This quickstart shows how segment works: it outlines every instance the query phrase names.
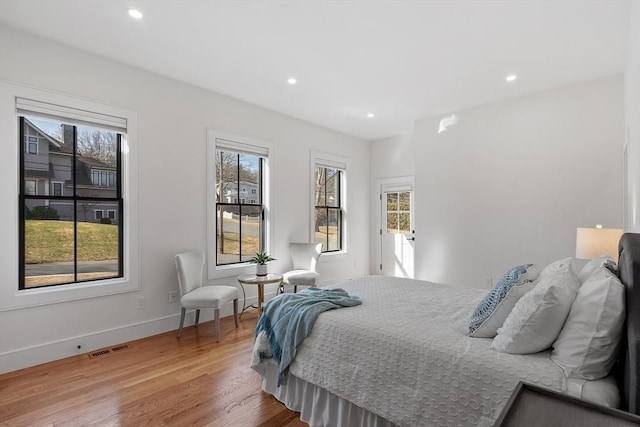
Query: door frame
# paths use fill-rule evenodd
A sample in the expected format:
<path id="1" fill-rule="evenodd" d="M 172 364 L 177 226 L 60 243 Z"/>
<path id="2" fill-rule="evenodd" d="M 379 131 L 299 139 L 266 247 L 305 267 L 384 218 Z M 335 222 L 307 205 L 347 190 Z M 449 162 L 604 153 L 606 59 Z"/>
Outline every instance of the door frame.
<path id="1" fill-rule="evenodd" d="M 384 178 L 380 178 L 376 180 L 376 192 L 375 196 L 377 205 L 376 214 L 376 223 L 375 235 L 377 239 L 376 250 L 376 263 L 374 267 L 375 274 L 381 275 L 382 271 L 381 267 L 382 263 L 382 231 L 383 229 L 382 218 L 383 200 L 382 202 L 383 187 L 397 185 L 410 185 L 412 189 L 413 197 L 411 209 L 412 209 L 414 225 L 412 224 L 415 228 L 415 219 L 416 215 L 415 208 L 416 203 L 415 202 L 416 197 L 415 188 L 415 180 L 413 175 L 409 176 L 403 176 Z M 415 252 L 414 254 L 414 263 L 415 261 Z"/>

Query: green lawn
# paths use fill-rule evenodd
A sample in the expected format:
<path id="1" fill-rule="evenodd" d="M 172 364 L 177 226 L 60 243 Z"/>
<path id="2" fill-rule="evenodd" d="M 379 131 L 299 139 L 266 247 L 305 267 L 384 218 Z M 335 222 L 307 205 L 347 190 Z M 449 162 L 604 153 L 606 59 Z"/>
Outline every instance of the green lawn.
<path id="1" fill-rule="evenodd" d="M 25 240 L 26 264 L 34 264 L 73 261 L 74 240 L 73 235 L 73 223 L 69 221 L 43 220 L 25 220 Z M 78 237 L 77 248 L 79 261 L 97 261 L 118 259 L 118 225 L 78 222 Z"/>

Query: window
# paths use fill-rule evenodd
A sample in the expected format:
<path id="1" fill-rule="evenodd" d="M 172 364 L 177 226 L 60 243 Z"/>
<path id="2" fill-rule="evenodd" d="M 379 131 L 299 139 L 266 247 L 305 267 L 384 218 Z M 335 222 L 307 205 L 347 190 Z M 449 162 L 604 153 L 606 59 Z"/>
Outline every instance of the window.
<path id="1" fill-rule="evenodd" d="M 345 252 L 345 220 L 346 160 L 338 157 L 324 154 L 316 155 L 312 153 L 313 161 L 313 186 L 314 202 L 312 240 L 322 244 L 322 252 L 326 253 L 337 252 Z"/>
<path id="2" fill-rule="evenodd" d="M 9 256 L 0 257 L 0 269 L 3 275 L 0 290 L 0 311 L 54 304 L 139 290 L 138 187 L 138 117 L 135 111 L 0 80 L 0 109 L 11 116 L 0 124 L 0 132 L 7 143 L 19 149 L 15 156 L 0 156 L 0 179 L 11 184 L 6 186 L 11 197 L 6 201 L 9 209 L 0 209 L 0 252 Z M 116 262 L 122 264 L 108 276 L 100 277 L 101 271 L 91 269 L 95 261 L 82 259 L 82 255 L 98 253 L 85 250 L 91 244 L 104 254 L 105 264 L 111 268 L 110 253 L 105 250 L 114 246 L 104 242 L 104 235 L 85 233 L 95 223 L 94 210 L 116 206 L 118 202 L 107 201 L 107 205 L 83 197 L 100 197 L 106 193 L 91 185 L 90 171 L 82 161 L 76 165 L 77 174 L 73 173 L 74 156 L 67 143 L 60 124 L 69 124 L 67 138 L 71 137 L 74 125 L 79 140 L 83 128 L 92 128 L 120 134 L 120 166 L 117 185 L 120 191 L 121 201 L 119 208 L 111 207 L 123 221 L 123 225 L 113 225 L 108 235 L 115 240 L 121 254 L 116 255 Z M 38 155 L 31 155 L 21 148 L 25 134 L 20 119 L 38 121 L 44 128 L 27 126 L 29 132 L 26 136 L 38 137 Z M 47 238 L 46 226 L 69 232 L 56 236 L 56 242 L 62 245 L 54 249 L 38 243 L 32 234 L 38 231 L 41 238 Z M 79 267 L 78 282 L 62 283 L 63 274 L 72 279 L 76 271 L 74 256 L 77 250 Z M 70 262 L 57 264 L 61 271 L 53 271 L 50 267 L 53 263 L 52 256 L 64 256 Z M 63 196 L 54 196 L 51 182 L 61 182 Z M 89 278 L 83 274 L 84 267 L 88 267 L 88 273 L 96 273 L 95 277 Z M 43 267 L 42 274 L 34 274 L 35 267 Z M 67 213 L 74 213 L 75 221 L 68 220 Z M 73 224 L 77 225 L 77 234 L 73 228 Z M 61 274 L 56 279 L 52 273 Z M 28 224 L 30 234 L 25 233 Z M 36 284 L 36 279 L 45 283 Z M 84 175 L 79 172 L 84 167 Z"/>
<path id="3" fill-rule="evenodd" d="M 387 212 L 386 216 L 387 220 L 387 233 L 394 234 L 410 234 L 412 229 L 411 222 L 411 192 L 407 191 L 401 192 L 386 192 L 386 208 Z"/>
<path id="4" fill-rule="evenodd" d="M 36 192 L 37 184 L 35 180 L 25 180 L 24 183 L 24 193 L 27 195 L 36 195 Z"/>
<path id="5" fill-rule="evenodd" d="M 38 150 L 38 138 L 34 136 L 25 136 L 25 152 L 31 154 L 37 154 Z"/>
<path id="6" fill-rule="evenodd" d="M 42 151 L 48 158 L 20 156 L 19 165 L 23 186 L 19 194 L 20 264 L 19 290 L 123 277 L 123 224 L 100 223 L 102 218 L 115 218 L 115 212 L 123 212 L 122 189 L 115 184 L 121 182 L 122 168 L 121 154 L 124 131 L 85 121 L 79 123 L 64 116 L 39 115 L 37 111 L 23 111 L 18 114 L 20 142 L 29 134 L 42 133 L 42 141 L 47 141 L 50 149 Z M 52 183 L 50 194 L 38 194 L 35 177 L 46 179 L 52 175 L 64 181 Z M 67 196 L 63 192 L 63 182 L 68 186 L 69 190 Z M 95 165 L 100 167 L 99 176 L 92 169 Z"/>
<path id="7" fill-rule="evenodd" d="M 210 131 L 210 182 L 215 183 L 215 187 L 210 186 L 208 191 L 215 207 L 214 211 L 209 213 L 209 277 L 221 277 L 225 269 L 245 266 L 255 253 L 267 251 L 267 222 L 268 200 L 266 188 L 268 164 L 268 148 L 259 141 L 250 140 L 246 138 L 227 135 L 223 139 L 219 133 Z M 255 189 L 255 195 L 248 199 L 245 195 L 251 191 Z"/>
<path id="8" fill-rule="evenodd" d="M 57 196 L 62 196 L 63 194 L 63 184 L 60 182 L 53 182 L 52 185 L 52 192 L 51 190 L 52 195 Z"/>
<path id="9" fill-rule="evenodd" d="M 116 183 L 116 178 L 115 180 L 116 172 L 114 171 L 97 170 L 93 169 L 91 173 L 91 181 L 92 185 L 114 187 Z"/>

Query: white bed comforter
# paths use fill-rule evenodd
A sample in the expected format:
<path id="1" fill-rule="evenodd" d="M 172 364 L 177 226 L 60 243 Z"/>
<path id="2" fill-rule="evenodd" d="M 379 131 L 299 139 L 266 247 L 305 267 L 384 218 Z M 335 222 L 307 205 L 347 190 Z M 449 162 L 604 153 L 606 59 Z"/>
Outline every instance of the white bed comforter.
<path id="1" fill-rule="evenodd" d="M 297 355 L 289 371 L 298 378 L 319 386 L 398 425 L 422 426 L 427 425 L 485 425 L 496 419 L 519 380 L 563 391 L 565 384 L 563 373 L 549 358 L 549 352 L 522 356 L 499 353 L 489 348 L 492 339 L 470 338 L 465 335 L 472 311 L 486 292 L 482 290 L 397 278 L 371 276 L 339 284 L 351 294 L 360 296 L 363 302 L 361 306 L 325 312 L 317 319 L 311 333 L 299 347 Z"/>

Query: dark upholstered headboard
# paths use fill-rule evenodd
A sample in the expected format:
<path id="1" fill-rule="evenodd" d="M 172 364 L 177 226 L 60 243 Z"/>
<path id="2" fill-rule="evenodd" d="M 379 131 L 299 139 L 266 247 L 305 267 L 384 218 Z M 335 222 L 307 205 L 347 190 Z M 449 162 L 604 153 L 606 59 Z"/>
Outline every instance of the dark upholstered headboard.
<path id="1" fill-rule="evenodd" d="M 640 234 L 634 233 L 624 233 L 620 240 L 619 247 L 619 259 L 618 263 L 620 280 L 626 286 L 626 326 L 623 338 L 620 356 L 619 383 L 621 387 L 624 409 L 640 415 L 640 327 Z"/>

